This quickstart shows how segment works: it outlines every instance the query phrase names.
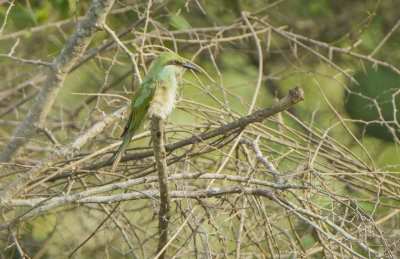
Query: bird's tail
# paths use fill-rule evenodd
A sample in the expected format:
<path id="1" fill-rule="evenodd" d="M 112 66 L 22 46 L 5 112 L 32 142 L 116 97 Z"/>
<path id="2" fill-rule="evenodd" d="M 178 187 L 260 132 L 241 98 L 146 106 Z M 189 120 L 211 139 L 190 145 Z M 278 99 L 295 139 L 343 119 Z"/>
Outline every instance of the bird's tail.
<path id="1" fill-rule="evenodd" d="M 111 157 L 112 164 L 113 162 L 111 171 L 114 172 L 119 163 L 121 159 L 123 154 L 127 147 L 130 142 L 130 140 L 133 134 L 125 134 L 124 139 L 118 150 L 115 154 L 112 158 Z"/>

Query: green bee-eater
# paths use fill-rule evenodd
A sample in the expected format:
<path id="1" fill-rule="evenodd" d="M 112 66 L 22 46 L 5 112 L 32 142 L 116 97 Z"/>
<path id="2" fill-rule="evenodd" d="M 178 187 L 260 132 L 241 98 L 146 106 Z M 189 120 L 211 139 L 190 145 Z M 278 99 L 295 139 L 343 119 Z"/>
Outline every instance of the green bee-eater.
<path id="1" fill-rule="evenodd" d="M 112 171 L 115 171 L 118 164 L 133 135 L 145 118 L 147 112 L 150 117 L 157 116 L 164 120 L 165 120 L 175 106 L 176 100 L 177 83 L 176 76 L 180 73 L 183 68 L 187 68 L 199 71 L 197 68 L 190 64 L 184 62 L 176 53 L 166 52 L 160 55 L 155 61 L 143 82 L 132 97 L 130 108 L 131 112 L 123 133 L 122 132 L 123 141 L 117 152 L 115 154 L 112 159 L 113 164 Z"/>

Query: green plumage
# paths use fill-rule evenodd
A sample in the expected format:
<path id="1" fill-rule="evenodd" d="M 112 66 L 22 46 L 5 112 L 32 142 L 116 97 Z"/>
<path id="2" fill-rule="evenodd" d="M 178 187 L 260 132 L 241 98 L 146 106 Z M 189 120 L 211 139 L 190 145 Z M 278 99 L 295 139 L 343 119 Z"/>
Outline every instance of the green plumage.
<path id="1" fill-rule="evenodd" d="M 139 127 L 145 116 L 151 100 L 152 100 L 155 92 L 157 82 L 154 77 L 148 80 L 144 81 L 142 85 L 132 97 L 132 101 L 130 107 L 131 112 L 127 123 L 121 136 L 124 138 L 122 143 L 112 160 L 113 160 L 112 172 L 114 172 L 120 161 L 124 152 L 129 144 L 132 137 L 136 131 Z"/>
<path id="2" fill-rule="evenodd" d="M 151 105 L 156 105 L 161 106 L 166 104 L 171 111 L 175 103 L 175 99 L 172 104 L 168 98 L 168 104 L 163 103 L 163 97 L 173 96 L 174 99 L 175 97 L 176 82 L 175 77 L 182 67 L 198 70 L 196 68 L 188 64 L 182 62 L 181 58 L 176 54 L 169 52 L 165 52 L 158 57 L 154 63 L 145 79 L 133 96 L 130 107 L 131 112 L 123 133 L 121 136 L 124 140 L 118 150 L 112 158 L 113 165 L 111 170 L 114 172 L 120 161 L 124 152 L 128 146 L 131 139 L 134 134 L 144 120 L 147 112 Z M 156 94 L 158 99 L 152 102 Z"/>

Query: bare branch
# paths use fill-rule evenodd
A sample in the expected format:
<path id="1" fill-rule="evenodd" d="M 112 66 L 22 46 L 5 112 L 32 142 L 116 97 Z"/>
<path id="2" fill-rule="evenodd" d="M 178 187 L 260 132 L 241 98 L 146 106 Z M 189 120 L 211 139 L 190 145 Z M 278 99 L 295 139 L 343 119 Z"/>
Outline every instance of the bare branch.
<path id="1" fill-rule="evenodd" d="M 162 250 L 166 244 L 168 240 L 168 229 L 170 217 L 170 200 L 168 188 L 169 179 L 168 176 L 168 170 L 166 160 L 166 153 L 164 148 L 163 139 L 164 135 L 163 130 L 163 120 L 157 116 L 153 116 L 151 120 L 151 126 L 152 138 L 154 150 L 154 155 L 156 162 L 157 171 L 159 188 L 160 198 L 160 207 L 158 216 L 159 218 L 158 231 L 160 236 L 158 246 L 158 253 Z M 165 249 L 160 255 L 159 258 L 164 258 L 166 253 Z"/>
<path id="2" fill-rule="evenodd" d="M 48 67 L 52 66 L 52 63 L 43 62 L 39 60 L 39 61 L 30 60 L 19 58 L 9 55 L 4 54 L 0 54 L 0 58 L 6 58 L 18 61 L 24 63 L 36 65 L 48 66 Z"/>

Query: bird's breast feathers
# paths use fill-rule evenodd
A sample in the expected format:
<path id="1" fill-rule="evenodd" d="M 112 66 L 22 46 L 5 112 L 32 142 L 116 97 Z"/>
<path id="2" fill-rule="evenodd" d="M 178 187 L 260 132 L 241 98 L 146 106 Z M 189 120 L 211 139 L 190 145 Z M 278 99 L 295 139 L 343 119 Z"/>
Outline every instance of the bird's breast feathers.
<path id="1" fill-rule="evenodd" d="M 154 116 L 154 115 L 159 117 L 164 120 L 165 120 L 175 107 L 176 101 L 176 94 L 177 88 L 176 73 L 164 73 L 166 74 L 161 74 L 157 81 L 158 81 L 154 95 L 154 97 L 150 104 L 148 112 L 150 117 Z M 170 70 L 165 72 L 171 72 Z"/>

